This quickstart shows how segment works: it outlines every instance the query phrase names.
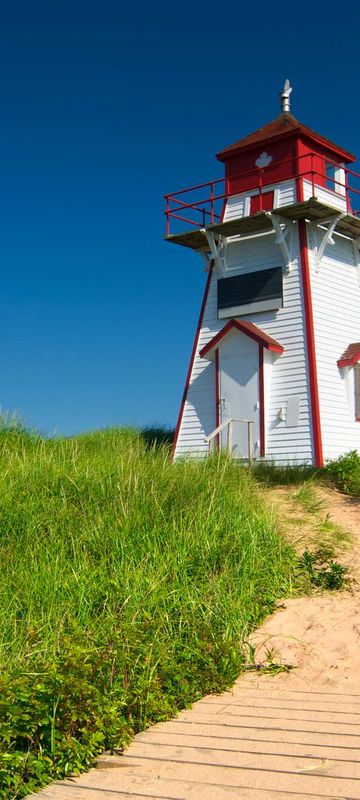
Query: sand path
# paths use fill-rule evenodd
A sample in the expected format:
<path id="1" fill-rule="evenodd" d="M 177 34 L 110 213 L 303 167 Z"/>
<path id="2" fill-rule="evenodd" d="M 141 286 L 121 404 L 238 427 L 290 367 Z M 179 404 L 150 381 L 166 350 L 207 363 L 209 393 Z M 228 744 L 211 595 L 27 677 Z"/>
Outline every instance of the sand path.
<path id="1" fill-rule="evenodd" d="M 339 800 L 360 800 L 360 592 L 355 584 L 350 591 L 288 600 L 253 636 L 257 662 L 264 660 L 269 650 L 276 662 L 295 666 L 293 670 L 273 675 L 249 672 L 239 678 L 231 691 L 205 698 L 173 720 L 155 725 L 137 736 L 123 756 L 104 756 L 99 759 L 98 767 L 74 779 L 54 784 L 33 797 L 55 800 L 146 800 L 291 800 L 335 798 Z M 343 558 L 356 567 L 360 562 L 360 505 L 328 489 L 319 489 L 327 517 L 344 526 L 354 535 L 353 544 Z"/>

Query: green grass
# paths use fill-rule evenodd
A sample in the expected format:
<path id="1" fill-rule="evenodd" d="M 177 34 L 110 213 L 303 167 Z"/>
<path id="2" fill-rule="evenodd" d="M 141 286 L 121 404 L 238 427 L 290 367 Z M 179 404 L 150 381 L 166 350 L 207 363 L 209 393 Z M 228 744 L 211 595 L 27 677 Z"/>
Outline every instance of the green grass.
<path id="1" fill-rule="evenodd" d="M 253 464 L 253 475 L 263 484 L 270 486 L 285 486 L 303 484 L 308 481 L 315 479 L 319 476 L 321 471 L 313 467 L 304 465 L 286 465 L 280 466 L 270 461 L 260 461 Z"/>
<path id="2" fill-rule="evenodd" d="M 353 535 L 329 518 L 329 514 L 326 514 L 324 518 L 319 521 L 316 527 L 316 539 L 319 544 L 326 548 L 332 548 L 334 556 L 349 549 L 354 543 L 354 539 Z M 346 525 L 346 519 L 344 519 L 344 525 Z"/>
<path id="3" fill-rule="evenodd" d="M 276 599 L 291 593 L 295 554 L 278 534 L 250 471 L 221 457 L 171 464 L 169 445 L 161 444 L 159 432 L 152 439 L 132 430 L 109 430 L 72 438 L 48 440 L 10 426 L 0 429 L 0 640 L 1 662 L 0 687 L 0 800 L 20 798 L 41 784 L 88 766 L 101 749 L 122 747 L 136 731 L 156 720 L 164 719 L 205 693 L 229 687 L 245 663 L 247 635 L 274 607 Z"/>
<path id="4" fill-rule="evenodd" d="M 349 452 L 338 458 L 327 462 L 324 467 L 320 468 L 299 465 L 295 466 L 291 465 L 279 466 L 271 462 L 259 462 L 253 466 L 253 474 L 260 483 L 270 486 L 282 486 L 301 485 L 299 492 L 299 500 L 303 491 L 304 506 L 306 502 L 306 492 L 310 498 L 311 489 L 306 487 L 319 482 L 336 486 L 341 492 L 360 498 L 360 454 L 355 450 Z"/>
<path id="5" fill-rule="evenodd" d="M 349 452 L 340 458 L 329 462 L 326 468 L 326 473 L 328 478 L 338 489 L 347 494 L 360 498 L 360 456 L 358 452 L 354 450 Z"/>
<path id="6" fill-rule="evenodd" d="M 304 510 L 309 514 L 315 514 L 319 512 L 323 504 L 316 494 L 314 477 L 312 477 L 300 485 L 298 489 L 292 494 L 292 498 L 301 505 Z"/>
<path id="7" fill-rule="evenodd" d="M 360 457 L 357 452 L 352 451 L 337 459 L 329 462 L 321 469 L 305 466 L 278 466 L 271 462 L 260 462 L 254 465 L 253 474 L 260 485 L 264 485 L 268 488 L 275 487 L 286 487 L 290 490 L 289 495 L 290 499 L 303 509 L 304 515 L 302 522 L 298 517 L 294 522 L 301 535 L 303 527 L 303 535 L 291 541 L 298 550 L 298 545 L 306 543 L 316 551 L 319 547 L 332 552 L 332 558 L 347 549 L 353 542 L 353 536 L 344 528 L 332 521 L 324 506 L 324 502 L 316 491 L 318 486 L 329 487 L 336 487 L 341 491 L 355 496 L 354 503 L 360 495 Z M 318 520 L 313 526 L 313 533 L 309 533 L 309 515 L 317 516 Z M 324 518 L 318 517 L 324 509 Z"/>

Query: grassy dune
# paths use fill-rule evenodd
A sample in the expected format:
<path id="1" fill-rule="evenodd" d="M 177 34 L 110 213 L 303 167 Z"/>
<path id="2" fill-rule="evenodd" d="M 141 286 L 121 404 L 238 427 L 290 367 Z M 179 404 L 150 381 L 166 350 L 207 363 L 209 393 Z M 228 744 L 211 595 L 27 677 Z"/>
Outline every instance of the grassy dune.
<path id="1" fill-rule="evenodd" d="M 115 429 L 68 439 L 47 440 L 16 429 L 0 430 L 0 549 L 1 571 L 0 600 L 0 799 L 20 798 L 44 782 L 88 766 L 100 749 L 124 746 L 133 732 L 172 714 L 203 694 L 230 685 L 242 668 L 247 635 L 273 607 L 275 599 L 290 591 L 294 554 L 277 533 L 248 470 L 218 457 L 202 462 L 171 463 L 167 445 L 152 449 L 137 431 Z"/>

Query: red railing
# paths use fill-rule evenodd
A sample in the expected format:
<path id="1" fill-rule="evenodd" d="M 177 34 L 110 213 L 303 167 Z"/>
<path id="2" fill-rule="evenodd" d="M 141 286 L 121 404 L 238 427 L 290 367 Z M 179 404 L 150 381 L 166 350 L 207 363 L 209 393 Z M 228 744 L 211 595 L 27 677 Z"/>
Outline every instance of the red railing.
<path id="1" fill-rule="evenodd" d="M 172 222 L 177 221 L 198 228 L 206 227 L 222 220 L 225 203 L 228 198 L 240 194 L 247 194 L 246 188 L 236 188 L 236 182 L 247 181 L 251 186 L 247 193 L 259 196 L 258 210 L 263 210 L 263 196 L 270 188 L 289 180 L 305 179 L 311 182 L 312 196 L 316 195 L 315 187 L 331 192 L 335 196 L 333 200 L 345 200 L 347 210 L 354 215 L 360 213 L 353 210 L 354 200 L 360 196 L 360 174 L 350 169 L 344 167 L 326 157 L 326 162 L 341 171 L 339 175 L 333 177 L 320 171 L 322 165 L 318 153 L 308 153 L 301 156 L 271 163 L 268 167 L 254 168 L 227 178 L 220 178 L 165 195 L 166 236 L 176 231 Z M 274 177 L 277 168 L 284 168 L 286 164 L 290 166 L 283 171 L 290 173 L 285 177 Z M 320 160 L 320 169 L 316 168 Z"/>

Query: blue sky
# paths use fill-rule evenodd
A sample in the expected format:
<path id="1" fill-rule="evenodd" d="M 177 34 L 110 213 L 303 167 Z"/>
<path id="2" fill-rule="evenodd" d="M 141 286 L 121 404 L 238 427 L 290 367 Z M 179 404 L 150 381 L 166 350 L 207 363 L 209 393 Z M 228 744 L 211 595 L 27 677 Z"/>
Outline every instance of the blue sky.
<path id="1" fill-rule="evenodd" d="M 175 423 L 205 279 L 199 255 L 164 242 L 163 193 L 222 175 L 222 166 L 214 159 L 215 152 L 278 115 L 278 92 L 287 76 L 293 84 L 292 111 L 300 120 L 357 154 L 358 150 L 360 111 L 357 83 L 360 10 L 358 2 L 348 2 L 345 15 L 333 4 L 256 2 L 126 4 L 108 0 L 25 2 L 3 3 L 0 12 L 0 376 L 0 405 L 45 433 L 70 433 L 109 425 Z"/>

